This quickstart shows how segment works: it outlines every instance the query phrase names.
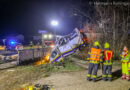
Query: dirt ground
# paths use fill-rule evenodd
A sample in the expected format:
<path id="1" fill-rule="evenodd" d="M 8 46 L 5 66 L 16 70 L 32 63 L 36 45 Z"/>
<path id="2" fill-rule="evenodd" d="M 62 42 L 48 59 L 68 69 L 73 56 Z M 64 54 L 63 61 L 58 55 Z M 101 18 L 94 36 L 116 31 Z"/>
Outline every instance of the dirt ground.
<path id="1" fill-rule="evenodd" d="M 97 82 L 89 81 L 86 80 L 86 78 L 87 70 L 85 70 L 77 72 L 71 72 L 55 73 L 51 74 L 50 76 L 45 78 L 41 78 L 41 79 L 34 82 L 34 84 L 39 84 L 37 83 L 44 85 L 42 84 L 46 84 L 51 85 L 54 90 L 130 90 L 130 82 L 126 81 L 127 80 L 123 80 L 120 78 L 121 70 L 116 68 L 113 71 L 113 80 L 112 82 L 106 81 L 101 80 L 101 70 L 99 70 L 98 75 Z"/>
<path id="2" fill-rule="evenodd" d="M 28 83 L 37 84 L 46 85 L 44 84 L 50 85 L 53 89 L 54 90 L 130 90 L 130 81 L 123 80 L 119 77 L 121 77 L 121 69 L 119 65 L 113 65 L 113 71 L 112 69 L 113 74 L 113 78 L 112 82 L 107 81 L 103 81 L 101 77 L 102 74 L 101 69 L 98 72 L 97 82 L 89 81 L 86 80 L 86 76 L 88 71 L 87 69 L 82 69 L 77 71 L 63 71 L 51 72 L 46 76 L 47 72 L 46 74 L 45 70 L 49 70 L 44 67 L 30 66 L 25 66 L 17 67 L 6 69 L 0 70 L 0 90 L 14 90 L 15 87 L 15 90 L 19 90 L 17 88 L 22 85 Z M 73 70 L 72 65 L 67 64 L 69 68 L 69 70 L 71 69 Z M 3 67 L 7 66 L 6 63 Z M 68 69 L 67 67 L 66 69 Z M 76 69 L 75 67 L 74 69 Z"/>

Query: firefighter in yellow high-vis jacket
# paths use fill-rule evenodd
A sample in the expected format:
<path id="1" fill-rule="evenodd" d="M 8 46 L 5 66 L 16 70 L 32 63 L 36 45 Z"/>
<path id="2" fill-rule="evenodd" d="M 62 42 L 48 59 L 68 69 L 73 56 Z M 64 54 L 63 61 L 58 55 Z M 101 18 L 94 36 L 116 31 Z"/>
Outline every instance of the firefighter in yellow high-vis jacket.
<path id="1" fill-rule="evenodd" d="M 123 51 L 121 55 L 122 69 L 122 77 L 121 78 L 123 79 L 130 80 L 130 76 L 128 75 L 130 75 L 129 70 L 130 64 L 129 66 L 130 60 L 130 53 L 128 51 L 127 47 L 125 45 Z"/>
<path id="2" fill-rule="evenodd" d="M 92 76 L 94 83 L 96 81 L 98 68 L 99 68 L 99 63 L 103 62 L 102 61 L 102 56 L 99 42 L 97 41 L 95 42 L 94 43 L 94 47 L 92 48 L 91 49 L 88 53 L 88 58 L 87 59 L 89 62 L 89 67 L 88 69 L 87 80 L 91 81 L 89 80 L 91 80 L 91 76 L 93 69 L 94 71 Z"/>
<path id="3" fill-rule="evenodd" d="M 107 77 L 110 82 L 112 79 L 112 68 L 113 56 L 113 52 L 114 51 L 110 50 L 110 46 L 109 43 L 106 42 L 104 45 L 104 49 L 103 54 L 104 57 L 103 62 L 103 72 L 102 70 L 103 75 L 102 76 L 104 81 L 106 81 Z M 108 71 L 108 76 L 106 72 Z"/>

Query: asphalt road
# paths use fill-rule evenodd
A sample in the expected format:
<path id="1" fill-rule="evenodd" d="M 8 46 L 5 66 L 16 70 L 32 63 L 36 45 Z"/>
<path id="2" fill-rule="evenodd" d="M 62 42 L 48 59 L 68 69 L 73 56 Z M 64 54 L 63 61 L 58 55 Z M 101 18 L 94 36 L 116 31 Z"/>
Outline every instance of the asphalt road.
<path id="1" fill-rule="evenodd" d="M 11 55 L 17 54 L 17 51 L 0 51 L 0 55 L 10 56 Z"/>

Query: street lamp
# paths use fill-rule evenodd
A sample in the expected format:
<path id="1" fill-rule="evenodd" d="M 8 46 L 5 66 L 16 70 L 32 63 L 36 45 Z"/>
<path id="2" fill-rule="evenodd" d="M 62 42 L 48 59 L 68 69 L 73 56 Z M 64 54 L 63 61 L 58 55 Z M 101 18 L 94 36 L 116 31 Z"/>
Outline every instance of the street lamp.
<path id="1" fill-rule="evenodd" d="M 52 20 L 51 23 L 52 26 L 58 26 L 58 24 L 59 24 L 57 20 Z"/>
<path id="2" fill-rule="evenodd" d="M 60 23 L 56 20 L 52 20 L 51 23 L 52 26 L 54 26 L 54 35 L 56 39 L 56 26 L 60 25 L 58 24 Z"/>
<path id="3" fill-rule="evenodd" d="M 59 24 L 57 20 L 52 20 L 51 23 L 52 26 L 54 26 L 55 31 L 54 29 L 55 42 L 57 41 L 56 34 L 56 26 L 58 26 L 58 24 Z M 60 51 L 59 48 L 59 46 L 57 46 L 57 48 L 58 52 L 62 55 Z M 53 45 L 53 47 L 54 47 L 54 46 Z M 63 57 L 64 56 L 62 56 L 62 57 Z M 63 58 L 62 59 L 63 61 Z"/>

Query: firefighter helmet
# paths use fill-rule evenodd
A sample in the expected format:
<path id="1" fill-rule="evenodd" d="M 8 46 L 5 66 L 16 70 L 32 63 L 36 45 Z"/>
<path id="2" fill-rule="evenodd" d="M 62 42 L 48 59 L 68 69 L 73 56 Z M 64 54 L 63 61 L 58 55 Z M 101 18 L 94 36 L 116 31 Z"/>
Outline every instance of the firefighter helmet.
<path id="1" fill-rule="evenodd" d="M 104 45 L 104 48 L 110 48 L 109 42 L 108 44 L 107 41 Z"/>
<path id="2" fill-rule="evenodd" d="M 94 41 L 94 46 L 100 46 L 99 42 L 97 40 L 95 43 Z"/>

